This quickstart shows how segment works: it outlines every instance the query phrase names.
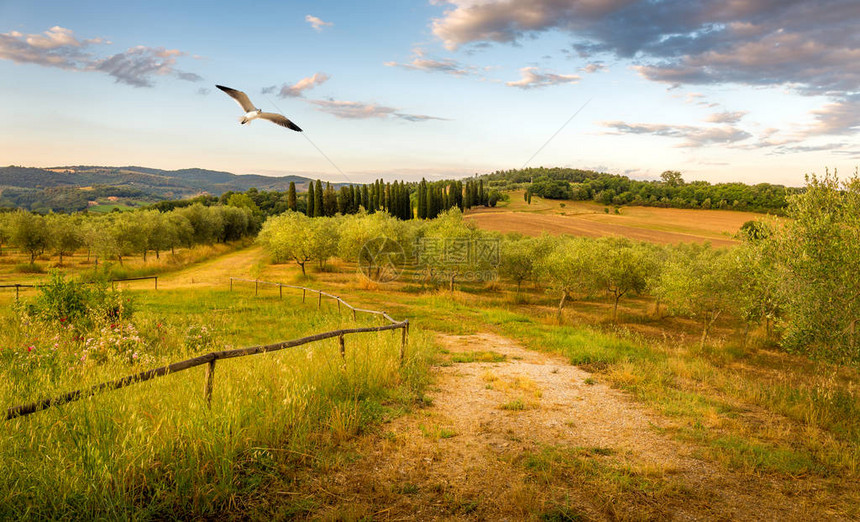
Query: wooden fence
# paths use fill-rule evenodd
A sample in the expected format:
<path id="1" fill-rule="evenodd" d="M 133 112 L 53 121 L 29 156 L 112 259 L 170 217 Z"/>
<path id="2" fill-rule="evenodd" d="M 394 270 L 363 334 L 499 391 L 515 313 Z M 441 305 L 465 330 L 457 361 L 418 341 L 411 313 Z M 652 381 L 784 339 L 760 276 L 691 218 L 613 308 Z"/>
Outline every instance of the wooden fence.
<path id="1" fill-rule="evenodd" d="M 255 296 L 261 285 L 277 285 L 280 289 L 279 294 L 283 297 L 283 288 L 299 289 L 303 290 L 303 303 L 308 292 L 318 293 L 318 305 L 324 296 L 337 300 L 338 304 L 351 309 L 355 319 L 357 312 L 379 315 L 391 323 L 383 326 L 351 328 L 325 332 L 296 339 L 270 344 L 207 353 L 203 355 L 93 386 L 89 388 L 69 392 L 53 398 L 47 398 L 31 403 L 9 408 L 4 416 L 6 420 L 28 415 L 52 407 L 75 401 L 101 393 L 122 388 L 145 381 L 183 371 L 206 364 L 203 394 L 208 405 L 211 405 L 211 399 L 214 386 L 214 371 L 217 360 L 242 357 L 281 350 L 336 337 L 339 339 L 340 355 L 345 358 L 345 335 L 360 333 L 401 330 L 400 363 L 404 361 L 408 339 L 409 320 L 397 321 L 384 312 L 356 308 L 350 305 L 337 296 L 318 290 L 303 287 L 265 281 L 230 278 L 230 289 L 233 290 L 233 281 L 251 282 L 255 283 Z"/>
<path id="2" fill-rule="evenodd" d="M 0 289 L 11 288 L 15 288 L 16 296 L 17 301 L 19 298 L 19 293 L 21 288 L 40 288 L 46 286 L 46 283 L 28 284 L 13 283 L 11 284 L 6 284 L 0 285 Z M 158 276 L 146 276 L 144 277 L 126 278 L 109 280 L 112 286 L 118 282 L 130 281 L 147 280 L 151 279 L 154 280 L 154 287 L 156 291 L 158 288 Z M 97 284 L 93 281 L 88 281 L 83 284 Z"/>
<path id="3" fill-rule="evenodd" d="M 233 281 L 242 282 L 255 283 L 255 295 L 258 295 L 260 286 L 277 286 L 279 289 L 279 296 L 283 298 L 283 288 L 302 290 L 302 303 L 306 302 L 307 293 L 314 293 L 318 294 L 317 302 L 320 309 L 323 297 L 335 300 L 338 304 L 339 311 L 342 305 L 352 311 L 353 319 L 356 319 L 356 313 L 364 313 L 378 315 L 384 318 L 391 323 L 398 323 L 385 312 L 358 308 L 352 306 L 338 296 L 318 290 L 305 287 L 266 281 L 230 277 L 230 290 L 233 291 Z"/>

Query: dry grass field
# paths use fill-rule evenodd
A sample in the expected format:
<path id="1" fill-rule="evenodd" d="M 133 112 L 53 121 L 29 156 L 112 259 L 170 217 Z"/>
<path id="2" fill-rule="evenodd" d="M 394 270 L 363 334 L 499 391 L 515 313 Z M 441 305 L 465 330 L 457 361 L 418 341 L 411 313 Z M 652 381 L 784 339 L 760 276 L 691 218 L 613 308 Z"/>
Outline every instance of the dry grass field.
<path id="1" fill-rule="evenodd" d="M 617 214 L 614 209 L 594 202 L 549 200 L 533 197 L 531 205 L 525 204 L 522 191 L 513 191 L 510 202 L 496 208 L 471 211 L 465 216 L 482 229 L 506 233 L 515 232 L 535 237 L 543 232 L 554 234 L 566 234 L 586 237 L 621 236 L 636 240 L 667 244 L 683 242 L 710 242 L 715 246 L 730 246 L 736 243 L 733 237 L 745 221 L 762 219 L 767 216 L 756 213 L 735 211 L 678 209 L 630 206 L 620 207 Z"/>

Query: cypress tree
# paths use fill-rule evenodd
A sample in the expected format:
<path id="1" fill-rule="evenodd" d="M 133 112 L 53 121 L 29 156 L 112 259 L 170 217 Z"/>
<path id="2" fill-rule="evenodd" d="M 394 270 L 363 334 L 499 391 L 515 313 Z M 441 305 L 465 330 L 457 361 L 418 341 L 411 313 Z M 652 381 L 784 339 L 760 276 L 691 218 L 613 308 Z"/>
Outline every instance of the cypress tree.
<path id="1" fill-rule="evenodd" d="M 287 202 L 287 209 L 294 211 L 297 209 L 297 196 L 296 191 L 295 182 L 291 181 L 289 185 L 288 191 Z"/>
<path id="2" fill-rule="evenodd" d="M 361 190 L 361 204 L 367 212 L 371 211 L 369 207 L 369 191 L 368 186 L 364 183 Z"/>
<path id="3" fill-rule="evenodd" d="M 431 196 L 430 194 L 432 190 L 432 185 L 427 184 L 425 187 L 423 196 L 424 200 L 424 219 L 430 219 L 433 217 L 431 209 Z"/>
<path id="4" fill-rule="evenodd" d="M 338 208 L 337 195 L 329 182 L 327 181 L 325 191 L 323 194 L 323 207 L 325 216 L 334 216 L 338 212 Z"/>
<path id="5" fill-rule="evenodd" d="M 417 217 L 420 219 L 426 219 L 427 215 L 426 210 L 426 195 L 427 185 L 426 181 L 423 177 L 418 186 L 417 197 L 417 210 L 418 208 Z"/>
<path id="6" fill-rule="evenodd" d="M 319 179 L 316 182 L 314 194 L 314 210 L 313 217 L 320 217 L 324 216 L 323 195 L 323 190 L 322 185 Z"/>
<path id="7" fill-rule="evenodd" d="M 337 209 L 340 213 L 345 215 L 347 213 L 349 205 L 347 190 L 348 190 L 346 186 L 342 186 L 338 192 L 336 200 L 337 202 Z"/>
<path id="8" fill-rule="evenodd" d="M 483 179 L 479 180 L 478 199 L 478 204 L 486 206 L 487 202 L 486 195 L 484 190 Z"/>
<path id="9" fill-rule="evenodd" d="M 314 182 L 310 180 L 308 189 L 307 214 L 310 218 L 315 216 L 315 197 Z"/>

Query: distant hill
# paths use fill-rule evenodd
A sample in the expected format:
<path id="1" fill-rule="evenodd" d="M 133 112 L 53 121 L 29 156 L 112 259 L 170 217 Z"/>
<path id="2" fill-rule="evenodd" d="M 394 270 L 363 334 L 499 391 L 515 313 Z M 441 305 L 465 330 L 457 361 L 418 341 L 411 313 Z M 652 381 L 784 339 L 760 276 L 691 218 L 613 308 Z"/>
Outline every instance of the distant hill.
<path id="1" fill-rule="evenodd" d="M 259 190 L 276 191 L 286 191 L 292 181 L 300 192 L 306 190 L 310 179 L 299 176 L 274 177 L 258 175 L 239 175 L 228 172 L 193 168 L 172 171 L 138 166 L 111 167 L 97 166 L 69 166 L 45 168 L 10 167 L 0 167 L 0 207 L 17 207 L 43 212 L 50 210 L 68 212 L 86 209 L 108 197 L 113 203 L 119 198 L 127 207 L 168 199 L 178 199 L 203 194 L 219 195 L 228 191 L 245 191 L 253 187 Z"/>

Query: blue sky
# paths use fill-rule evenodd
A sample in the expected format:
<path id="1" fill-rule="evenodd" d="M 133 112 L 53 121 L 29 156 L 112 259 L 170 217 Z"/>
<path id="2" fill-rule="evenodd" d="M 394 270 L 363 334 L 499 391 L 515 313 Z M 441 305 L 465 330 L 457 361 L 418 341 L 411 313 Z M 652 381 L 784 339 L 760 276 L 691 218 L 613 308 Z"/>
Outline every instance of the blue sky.
<path id="1" fill-rule="evenodd" d="M 306 1 L 246 2 L 237 11 L 233 2 L 0 1 L 0 163 L 44 167 L 64 165 L 141 165 L 169 169 L 198 167 L 267 175 L 300 174 L 336 181 L 366 181 L 374 178 L 433 179 L 521 167 L 544 145 L 528 165 L 592 168 L 649 180 L 668 169 L 681 170 L 686 179 L 802 184 L 804 174 L 834 167 L 848 175 L 860 161 L 860 3 L 853 0 L 731 0 L 690 2 L 686 0 L 461 0 L 345 2 Z M 238 106 L 213 86 L 217 83 L 245 91 L 260 109 L 282 112 L 296 122 L 344 173 L 338 172 L 303 136 L 261 120 L 240 127 Z M 582 111 L 547 145 L 547 140 L 581 107 Z"/>

